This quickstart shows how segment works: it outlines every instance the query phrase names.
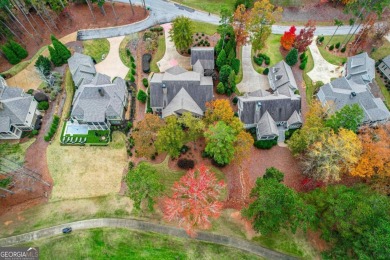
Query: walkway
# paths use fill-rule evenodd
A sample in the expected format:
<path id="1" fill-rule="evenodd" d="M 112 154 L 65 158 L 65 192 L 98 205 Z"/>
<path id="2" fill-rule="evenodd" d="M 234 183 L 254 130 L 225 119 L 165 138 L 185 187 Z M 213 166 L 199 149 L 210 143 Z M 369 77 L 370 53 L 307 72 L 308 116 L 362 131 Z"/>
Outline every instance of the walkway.
<path id="1" fill-rule="evenodd" d="M 332 77 L 333 78 L 337 78 L 341 76 L 344 69 L 342 66 L 337 66 L 330 63 L 325 60 L 322 56 L 317 46 L 316 41 L 316 36 L 308 48 L 310 49 L 314 62 L 314 67 L 311 71 L 307 73 L 308 75 L 314 82 L 321 81 L 325 84 L 330 82 Z"/>
<path id="2" fill-rule="evenodd" d="M 182 238 L 190 239 L 183 229 L 161 225 L 133 219 L 124 219 L 103 218 L 99 219 L 92 219 L 68 223 L 19 235 L 0 239 L 0 247 L 11 246 L 62 234 L 62 229 L 65 227 L 72 227 L 73 230 L 77 230 L 97 228 L 107 227 L 116 228 L 123 228 L 148 232 L 154 232 Z M 199 232 L 196 240 L 209 242 L 231 247 L 246 251 L 268 259 L 296 259 L 296 258 L 259 246 L 244 240 L 226 236 L 218 235 L 207 232 Z"/>
<path id="3" fill-rule="evenodd" d="M 118 37 L 110 38 L 106 39 L 109 41 L 110 45 L 110 49 L 108 54 L 106 58 L 95 66 L 96 70 L 100 73 L 105 74 L 111 77 L 111 79 L 118 77 L 125 78 L 129 70 L 129 68 L 123 64 L 120 58 L 119 54 L 119 50 L 120 44 L 125 37 L 126 36 L 120 36 Z"/>
<path id="4" fill-rule="evenodd" d="M 269 83 L 267 77 L 256 72 L 252 64 L 252 57 L 251 53 L 252 45 L 248 44 L 242 47 L 242 60 L 243 74 L 243 78 L 241 82 L 237 85 L 238 90 L 241 92 L 251 92 L 262 89 L 266 90 L 270 88 Z"/>
<path id="5" fill-rule="evenodd" d="M 164 28 L 165 38 L 166 48 L 165 53 L 163 57 L 160 61 L 157 62 L 160 72 L 164 72 L 168 69 L 174 66 L 178 65 L 182 67 L 187 69 L 191 69 L 190 62 L 190 57 L 186 57 L 181 55 L 177 52 L 176 48 L 171 40 L 169 36 L 169 32 L 172 27 L 172 23 L 168 23 L 161 26 Z"/>

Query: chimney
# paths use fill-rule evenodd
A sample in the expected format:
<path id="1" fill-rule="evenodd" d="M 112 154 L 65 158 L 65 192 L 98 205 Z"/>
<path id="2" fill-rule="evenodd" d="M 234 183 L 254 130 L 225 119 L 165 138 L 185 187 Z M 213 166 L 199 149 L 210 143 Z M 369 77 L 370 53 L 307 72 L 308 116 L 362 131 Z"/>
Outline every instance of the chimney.
<path id="1" fill-rule="evenodd" d="M 167 88 L 165 84 L 163 82 L 162 86 L 163 94 L 163 108 L 164 108 L 166 107 L 168 103 L 167 94 Z"/>
<path id="2" fill-rule="evenodd" d="M 356 97 L 356 92 L 351 92 L 350 97 L 351 99 L 355 97 Z"/>
<path id="3" fill-rule="evenodd" d="M 247 92 L 244 93 L 244 98 L 248 98 L 249 96 Z"/>
<path id="4" fill-rule="evenodd" d="M 260 119 L 261 111 L 261 107 L 262 105 L 260 101 L 258 101 L 257 103 L 256 101 L 255 107 L 254 122 L 254 123 L 258 123 Z"/>
<path id="5" fill-rule="evenodd" d="M 104 92 L 102 88 L 99 88 L 98 91 L 101 97 L 105 96 L 104 95 Z"/>

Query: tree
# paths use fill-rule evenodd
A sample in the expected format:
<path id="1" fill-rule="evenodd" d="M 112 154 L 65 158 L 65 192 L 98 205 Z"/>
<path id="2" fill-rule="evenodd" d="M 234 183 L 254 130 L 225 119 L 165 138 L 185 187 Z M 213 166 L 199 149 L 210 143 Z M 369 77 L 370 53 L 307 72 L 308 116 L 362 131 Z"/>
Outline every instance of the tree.
<path id="1" fill-rule="evenodd" d="M 353 132 L 357 132 L 359 126 L 363 122 L 364 118 L 364 112 L 361 107 L 357 104 L 354 104 L 350 105 L 345 105 L 341 110 L 337 111 L 326 120 L 325 124 L 326 126 L 331 128 L 336 132 L 341 128 L 347 129 L 353 131 Z"/>
<path id="2" fill-rule="evenodd" d="M 39 70 L 42 71 L 43 75 L 47 76 L 48 75 L 50 74 L 51 70 L 51 63 L 49 59 L 47 57 L 40 55 L 37 60 L 34 66 Z"/>
<path id="3" fill-rule="evenodd" d="M 21 45 L 16 42 L 12 40 L 9 40 L 7 44 L 9 48 L 13 51 L 18 58 L 22 60 L 26 58 L 27 58 L 28 54 L 27 50 L 21 46 Z"/>
<path id="4" fill-rule="evenodd" d="M 284 34 L 281 38 L 281 43 L 282 47 L 286 50 L 290 50 L 292 47 L 295 41 L 296 36 L 295 34 L 296 28 L 295 26 L 291 26 L 289 30 L 289 31 L 284 32 Z"/>
<path id="5" fill-rule="evenodd" d="M 136 127 L 132 133 L 134 140 L 136 151 L 136 156 L 139 157 L 151 158 L 156 152 L 155 143 L 157 137 L 157 133 L 164 124 L 162 119 L 156 115 L 147 113 L 144 119 L 137 124 Z"/>
<path id="6" fill-rule="evenodd" d="M 49 49 L 51 60 L 56 67 L 60 66 L 68 62 L 66 61 L 71 57 L 71 53 L 65 45 L 61 43 L 58 39 L 56 39 L 54 35 L 51 35 L 51 39 L 53 47 L 49 46 Z"/>
<path id="7" fill-rule="evenodd" d="M 243 130 L 241 130 L 238 134 L 236 138 L 237 138 L 234 144 L 235 149 L 234 154 L 234 160 L 240 164 L 242 162 L 247 158 L 250 156 L 250 151 L 253 145 L 254 141 L 254 140 L 251 134 Z"/>
<path id="8" fill-rule="evenodd" d="M 10 62 L 9 63 L 13 65 L 18 64 L 21 60 L 13 51 L 13 50 L 6 45 L 3 45 L 1 49 L 4 54 L 6 59 Z"/>
<path id="9" fill-rule="evenodd" d="M 327 259 L 387 259 L 390 254 L 390 248 L 388 247 L 390 234 L 390 202 L 387 197 L 373 192 L 362 186 L 346 187 L 342 185 L 329 186 L 325 189 L 317 189 L 309 193 L 305 197 L 305 201 L 316 208 L 316 226 L 321 231 L 321 235 L 324 240 L 329 242 L 330 248 L 325 255 Z"/>
<path id="10" fill-rule="evenodd" d="M 216 63 L 217 66 L 220 70 L 222 67 L 222 66 L 226 65 L 227 60 L 226 53 L 224 49 L 222 49 L 219 54 L 217 58 Z"/>
<path id="11" fill-rule="evenodd" d="M 233 26 L 235 35 L 236 42 L 238 47 L 246 44 L 248 36 L 248 32 L 246 28 L 246 24 L 248 20 L 248 13 L 244 5 L 240 4 L 234 12 L 232 26 Z"/>
<path id="12" fill-rule="evenodd" d="M 234 112 L 228 100 L 222 99 L 217 99 L 213 101 L 206 104 L 206 110 L 204 120 L 208 126 L 219 121 L 222 121 L 228 124 L 229 124 L 234 116 Z"/>
<path id="13" fill-rule="evenodd" d="M 335 27 L 336 25 L 336 29 L 335 31 L 331 37 L 326 45 L 326 46 L 329 45 L 329 44 L 333 38 L 339 28 L 339 27 L 343 25 L 343 22 L 341 20 L 335 19 L 334 22 Z"/>
<path id="14" fill-rule="evenodd" d="M 298 50 L 296 48 L 292 48 L 287 55 L 285 59 L 287 64 L 290 66 L 294 66 L 298 61 Z"/>
<path id="15" fill-rule="evenodd" d="M 233 60 L 232 58 L 231 66 L 234 71 L 236 74 L 237 75 L 239 73 L 240 69 L 240 60 L 236 58 L 234 58 Z"/>
<path id="16" fill-rule="evenodd" d="M 228 65 L 223 65 L 220 70 L 219 75 L 220 82 L 224 83 L 225 86 L 228 85 L 229 77 L 232 71 L 232 68 Z M 222 54 L 222 51 L 221 52 Z"/>
<path id="17" fill-rule="evenodd" d="M 194 142 L 202 136 L 205 128 L 205 124 L 204 123 L 201 119 L 194 116 L 189 112 L 184 112 L 180 118 L 179 119 L 179 123 L 183 125 L 187 128 L 186 131 L 186 139 L 190 141 L 194 141 Z"/>
<path id="18" fill-rule="evenodd" d="M 282 184 L 275 178 L 257 178 L 255 187 L 251 190 L 251 198 L 255 199 L 247 208 L 242 209 L 242 215 L 249 219 L 253 220 L 253 227 L 255 231 L 259 232 L 263 235 L 279 232 L 282 229 L 286 229 L 295 233 L 298 227 L 302 227 L 305 231 L 307 227 L 313 220 L 314 212 L 314 207 L 306 205 L 296 192 Z"/>
<path id="19" fill-rule="evenodd" d="M 62 60 L 58 53 L 52 46 L 48 46 L 48 48 L 50 55 L 50 59 L 53 64 L 57 67 L 62 65 Z"/>
<path id="20" fill-rule="evenodd" d="M 321 134 L 320 138 L 309 147 L 305 155 L 303 164 L 304 168 L 303 174 L 307 175 L 308 177 L 326 182 L 339 181 L 342 174 L 351 171 L 356 163 L 358 163 L 362 149 L 362 146 L 356 134 L 352 131 L 341 128 L 337 135 L 332 131 L 329 133 Z"/>
<path id="21" fill-rule="evenodd" d="M 219 82 L 217 86 L 216 90 L 218 94 L 224 94 L 225 92 L 225 88 L 223 83 L 221 82 Z"/>
<path id="22" fill-rule="evenodd" d="M 179 181 L 174 183 L 172 190 L 173 194 L 172 197 L 166 197 L 163 201 L 163 207 L 164 219 L 170 222 L 175 221 L 179 222 L 179 225 L 184 227 L 189 235 L 192 236 L 196 235 L 195 229 L 209 229 L 211 226 L 210 218 L 219 218 L 223 204 L 219 201 L 222 191 L 225 187 L 224 182 L 216 179 L 215 174 L 202 164 L 197 170 L 189 170 Z"/>
<path id="23" fill-rule="evenodd" d="M 303 29 L 301 29 L 299 33 L 296 37 L 294 45 L 295 48 L 298 49 L 298 52 L 302 52 L 306 50 L 307 48 L 311 43 L 313 39 L 315 30 L 316 30 L 315 23 L 314 21 L 310 20 L 309 20 Z"/>
<path id="24" fill-rule="evenodd" d="M 142 101 L 140 102 L 145 103 L 147 99 L 147 95 L 146 92 L 141 89 L 138 91 L 137 98 L 137 100 Z"/>
<path id="25" fill-rule="evenodd" d="M 233 29 L 231 25 L 229 24 L 232 22 L 233 16 L 232 11 L 224 7 L 222 7 L 220 13 L 221 19 L 219 22 L 220 24 L 217 29 L 218 34 L 221 35 L 221 48 L 225 48 L 224 47 L 226 36 L 232 32 L 233 32 Z"/>
<path id="26" fill-rule="evenodd" d="M 362 155 L 355 168 L 351 171 L 351 175 L 356 176 L 369 178 L 374 177 L 379 177 L 390 178 L 390 132 L 389 125 L 382 125 L 377 128 L 371 128 L 367 126 L 363 127 L 359 132 L 359 138 L 362 144 Z"/>
<path id="27" fill-rule="evenodd" d="M 141 205 L 142 201 L 146 201 L 149 211 L 153 211 L 155 200 L 158 196 L 160 196 L 164 189 L 164 187 L 161 183 L 160 177 L 156 169 L 152 166 L 146 163 L 141 162 L 136 168 L 129 171 L 126 178 L 126 182 L 128 187 L 128 194 L 130 198 L 134 201 L 134 206 L 137 210 L 141 210 Z"/>
<path id="28" fill-rule="evenodd" d="M 247 28 L 250 33 L 251 37 L 252 45 L 255 50 L 261 50 L 264 46 L 264 44 L 271 33 L 271 27 L 275 22 L 276 18 L 280 16 L 283 10 L 280 6 L 276 8 L 267 0 L 260 1 L 255 1 L 254 5 L 249 14 L 247 22 Z"/>
<path id="29" fill-rule="evenodd" d="M 155 144 L 158 151 L 161 152 L 165 151 L 173 158 L 177 158 L 180 154 L 180 149 L 183 148 L 185 135 L 183 130 L 179 124 L 176 116 L 170 116 L 165 119 L 166 125 L 161 128 L 158 132 L 157 139 Z"/>
<path id="30" fill-rule="evenodd" d="M 172 28 L 169 33 L 170 37 L 173 41 L 177 49 L 180 50 L 188 49 L 188 47 L 192 44 L 193 40 L 193 26 L 192 22 L 189 18 L 182 16 L 178 16 L 180 17 L 175 18 L 172 23 Z"/>
<path id="31" fill-rule="evenodd" d="M 234 147 L 234 143 L 237 139 L 235 135 L 234 130 L 224 122 L 221 121 L 210 127 L 204 134 L 206 139 L 206 146 L 205 150 L 218 164 L 223 165 L 229 164 L 233 158 L 235 152 Z"/>
<path id="32" fill-rule="evenodd" d="M 265 179 L 274 179 L 278 181 L 278 182 L 282 182 L 284 178 L 284 173 L 273 167 L 269 167 L 271 168 L 267 168 L 265 173 L 263 177 Z"/>

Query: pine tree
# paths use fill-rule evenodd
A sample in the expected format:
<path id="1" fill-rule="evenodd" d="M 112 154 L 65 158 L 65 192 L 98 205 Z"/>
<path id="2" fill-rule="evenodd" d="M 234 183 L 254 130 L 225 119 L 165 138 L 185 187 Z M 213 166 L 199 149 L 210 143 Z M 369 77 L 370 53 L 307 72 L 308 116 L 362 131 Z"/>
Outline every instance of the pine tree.
<path id="1" fill-rule="evenodd" d="M 18 58 L 22 60 L 28 56 L 28 54 L 27 50 L 22 47 L 21 45 L 16 42 L 12 40 L 11 39 L 8 43 L 8 47 L 13 51 Z"/>
<path id="2" fill-rule="evenodd" d="M 59 58 L 61 64 L 55 66 L 60 66 L 68 62 L 66 61 L 71 57 L 71 53 L 65 45 L 61 43 L 58 39 L 56 39 L 54 35 L 51 35 L 51 38 L 53 46 Z M 53 62 L 54 64 L 54 61 Z"/>
<path id="3" fill-rule="evenodd" d="M 226 63 L 227 59 L 225 50 L 221 50 L 221 51 L 218 56 L 217 59 L 216 64 L 219 69 L 223 68 L 221 67 L 227 64 Z"/>
<path id="4" fill-rule="evenodd" d="M 50 58 L 53 64 L 57 67 L 63 65 L 62 60 L 58 53 L 56 49 L 54 49 L 51 45 L 50 47 L 49 45 L 48 50 L 49 48 Z"/>
<path id="5" fill-rule="evenodd" d="M 13 65 L 14 65 L 20 62 L 21 60 L 13 51 L 13 50 L 6 45 L 4 45 L 3 47 L 2 45 L 2 50 L 7 60 Z"/>
<path id="6" fill-rule="evenodd" d="M 286 63 L 290 66 L 294 66 L 298 61 L 298 50 L 296 48 L 292 48 L 287 55 L 285 59 L 286 59 Z"/>

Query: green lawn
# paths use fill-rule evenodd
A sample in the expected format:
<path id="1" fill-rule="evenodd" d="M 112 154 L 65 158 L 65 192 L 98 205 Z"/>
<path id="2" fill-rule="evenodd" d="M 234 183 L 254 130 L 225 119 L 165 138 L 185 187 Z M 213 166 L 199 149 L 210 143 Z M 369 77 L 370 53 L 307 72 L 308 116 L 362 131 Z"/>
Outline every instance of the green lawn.
<path id="1" fill-rule="evenodd" d="M 66 122 L 63 127 L 60 140 L 65 140 L 69 137 L 72 137 L 73 139 L 78 138 L 78 140 L 82 139 L 87 138 L 85 142 L 87 144 L 102 145 L 106 145 L 109 143 L 110 139 L 110 130 L 89 130 L 87 135 L 76 134 L 70 135 L 68 134 L 64 134 L 66 126 Z"/>
<path id="2" fill-rule="evenodd" d="M 84 49 L 83 53 L 92 57 L 96 62 L 97 63 L 101 62 L 103 60 L 102 58 L 103 54 L 106 57 L 109 52 L 110 48 L 110 44 L 108 40 L 106 39 L 96 39 L 92 40 L 88 40 L 83 42 Z"/>
<path id="3" fill-rule="evenodd" d="M 165 53 L 166 48 L 165 39 L 164 35 L 158 37 L 158 47 L 155 53 L 153 54 L 152 59 L 150 64 L 150 68 L 151 72 L 156 72 L 156 73 L 160 72 L 158 66 L 157 67 L 157 62 L 162 59 Z"/>
<path id="4" fill-rule="evenodd" d="M 44 239 L 26 244 L 23 246 L 30 246 L 39 247 L 40 251 L 40 259 L 260 259 L 260 258 L 247 252 L 234 249 L 229 247 L 186 239 L 172 237 L 155 233 L 150 233 L 134 231 L 118 228 L 119 229 L 105 228 L 103 229 L 97 229 L 74 231 L 70 234 L 57 236 L 52 238 Z"/>
<path id="5" fill-rule="evenodd" d="M 280 39 L 282 35 L 272 34 L 271 34 L 266 41 L 266 43 L 264 47 L 259 53 L 261 53 L 265 54 L 270 57 L 270 64 L 268 67 L 272 66 L 279 62 L 283 60 L 284 58 L 280 52 Z M 261 74 L 265 68 L 266 65 L 263 62 L 263 66 L 260 66 L 255 63 L 252 58 L 252 63 L 254 68 L 257 72 Z M 252 57 L 255 55 L 255 51 L 252 47 Z"/>
<path id="6" fill-rule="evenodd" d="M 346 62 L 347 58 L 345 57 L 340 57 L 336 55 L 325 49 L 325 47 L 331 37 L 332 36 L 325 36 L 324 39 L 323 44 L 320 46 L 318 46 L 320 52 L 324 59 L 328 61 L 330 63 L 336 65 L 340 65 Z M 339 42 L 342 43 L 346 36 L 344 35 L 335 35 L 332 39 L 329 44 L 329 46 L 335 44 Z M 334 48 L 334 51 L 338 49 Z M 340 48 L 341 50 L 341 45 Z"/>
<path id="7" fill-rule="evenodd" d="M 136 33 L 128 35 L 122 40 L 122 41 L 120 44 L 119 51 L 120 57 L 124 65 L 125 65 L 130 68 L 131 64 L 131 61 L 129 56 L 127 56 L 126 49 L 127 44 L 132 40 L 138 38 L 138 34 Z M 135 56 L 134 54 L 131 55 Z"/>
<path id="8" fill-rule="evenodd" d="M 210 1 L 206 0 L 176 0 L 173 2 L 176 2 L 193 8 L 216 14 L 219 14 L 222 7 L 224 7 L 232 10 L 233 12 L 235 0 L 214 0 Z"/>
<path id="9" fill-rule="evenodd" d="M 376 74 L 375 79 L 385 99 L 385 104 L 386 104 L 389 109 L 390 107 L 390 93 L 387 89 L 384 83 L 382 78 L 380 78 L 380 74 L 376 72 Z"/>
<path id="10" fill-rule="evenodd" d="M 311 79 L 307 74 L 309 72 L 314 68 L 314 62 L 310 50 L 307 50 L 306 53 L 308 57 L 307 64 L 303 72 L 303 80 L 305 81 L 306 89 L 306 98 L 308 103 L 310 104 L 314 93 L 316 90 L 315 85 L 314 87 L 313 82 Z"/>
<path id="11" fill-rule="evenodd" d="M 385 39 L 383 41 L 383 45 L 370 54 L 371 57 L 377 61 L 385 57 L 390 54 L 390 42 Z"/>
<path id="12" fill-rule="evenodd" d="M 216 25 L 204 22 L 197 21 L 193 20 L 192 22 L 193 26 L 193 31 L 195 32 L 204 33 L 208 35 L 212 35 L 217 32 L 218 25 Z"/>
<path id="13" fill-rule="evenodd" d="M 238 75 L 236 75 L 236 79 L 235 80 L 236 84 L 238 84 L 242 81 L 243 77 L 242 61 L 242 45 L 239 49 L 238 55 L 237 55 L 240 61 L 240 69 Z"/>

